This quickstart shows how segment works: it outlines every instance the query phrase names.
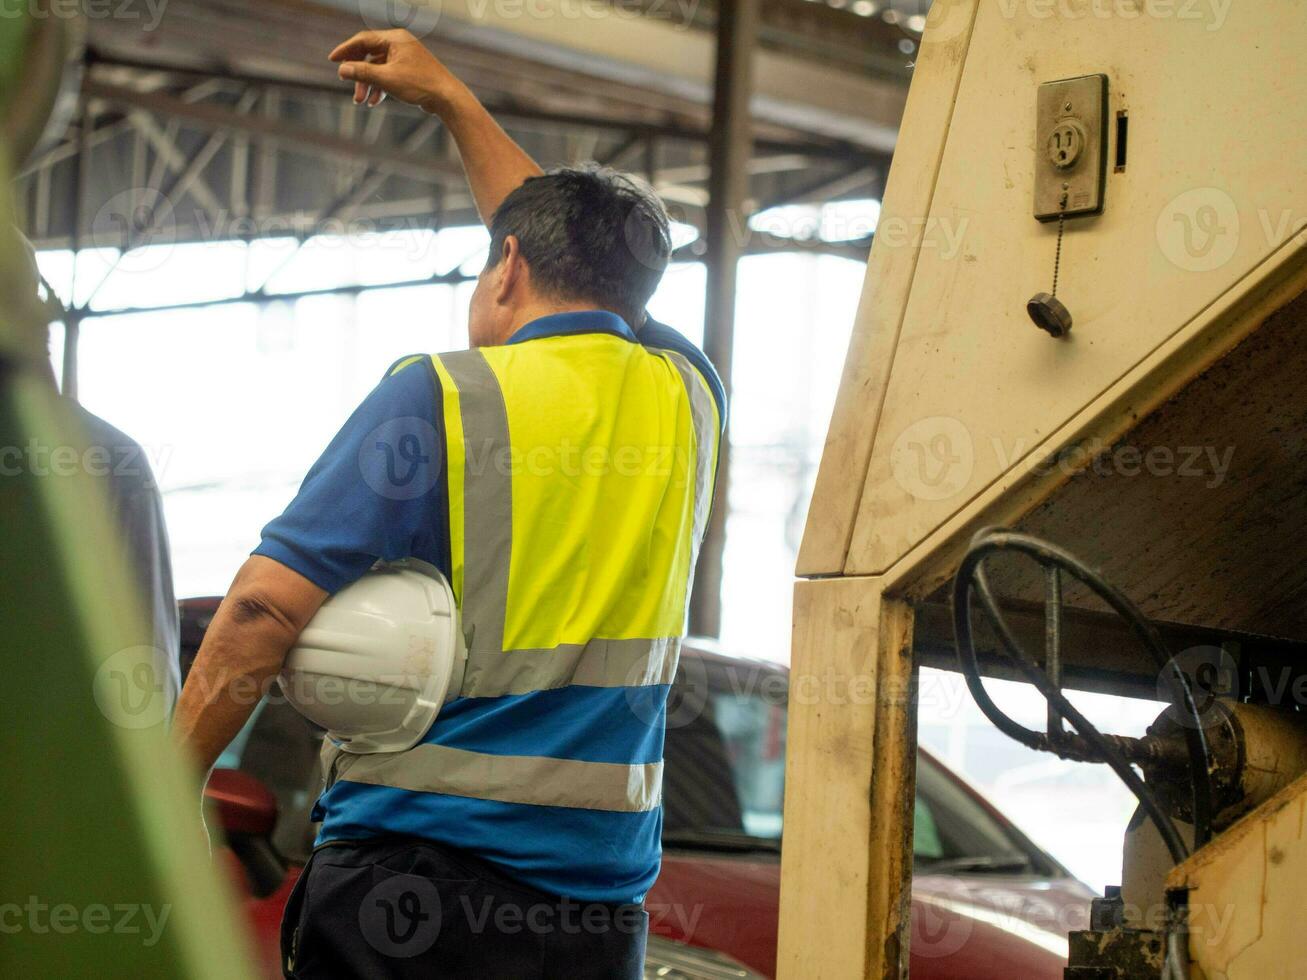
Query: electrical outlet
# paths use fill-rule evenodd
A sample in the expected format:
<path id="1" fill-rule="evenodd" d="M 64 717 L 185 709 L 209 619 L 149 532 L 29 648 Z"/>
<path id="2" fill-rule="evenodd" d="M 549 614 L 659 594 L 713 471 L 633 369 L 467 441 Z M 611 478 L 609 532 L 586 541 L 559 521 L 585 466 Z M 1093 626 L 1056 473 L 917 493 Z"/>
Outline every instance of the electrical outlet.
<path id="1" fill-rule="evenodd" d="M 1104 200 L 1107 130 L 1107 108 L 1108 80 L 1106 74 L 1094 74 L 1043 83 L 1038 89 L 1035 164 L 1034 216 L 1041 221 L 1101 212 Z"/>

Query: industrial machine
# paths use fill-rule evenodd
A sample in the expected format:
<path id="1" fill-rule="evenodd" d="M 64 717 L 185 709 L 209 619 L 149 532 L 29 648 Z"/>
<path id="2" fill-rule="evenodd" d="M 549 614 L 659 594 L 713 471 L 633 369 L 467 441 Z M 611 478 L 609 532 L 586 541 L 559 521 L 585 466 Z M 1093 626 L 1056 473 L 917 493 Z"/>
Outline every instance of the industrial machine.
<path id="1" fill-rule="evenodd" d="M 979 704 L 1002 731 L 1032 747 L 1115 769 L 1141 803 L 1123 838 L 1121 884 L 1093 904 L 1091 929 L 1070 936 L 1067 980 L 1151 977 L 1238 978 L 1294 975 L 1291 938 L 1307 896 L 1307 775 L 1307 551 L 1300 530 L 1307 515 L 1307 343 L 1307 184 L 1307 19 L 1294 4 L 937 0 L 931 5 L 799 561 L 792 670 L 819 694 L 791 706 L 779 966 L 781 977 L 897 977 L 907 972 L 916 671 L 922 664 L 963 671 Z M 1143 739 L 1096 730 L 1062 695 L 1068 687 L 1146 697 L 1168 705 Z M 1004 717 L 984 691 L 984 676 L 1027 680 L 1050 702 L 1045 730 L 1029 730 Z"/>

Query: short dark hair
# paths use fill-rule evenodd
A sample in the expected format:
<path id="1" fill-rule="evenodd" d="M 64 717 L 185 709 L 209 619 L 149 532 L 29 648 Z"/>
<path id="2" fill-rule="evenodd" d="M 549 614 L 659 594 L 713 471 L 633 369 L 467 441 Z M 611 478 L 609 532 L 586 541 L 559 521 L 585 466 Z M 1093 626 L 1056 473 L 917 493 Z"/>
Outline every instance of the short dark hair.
<path id="1" fill-rule="evenodd" d="M 622 315 L 633 328 L 639 329 L 646 307 L 670 260 L 671 244 L 668 213 L 652 188 L 639 178 L 595 165 L 557 169 L 527 180 L 505 198 L 490 221 L 491 239 L 488 268 L 499 263 L 504 242 L 508 235 L 516 236 L 536 289 L 560 299 L 587 301 Z"/>

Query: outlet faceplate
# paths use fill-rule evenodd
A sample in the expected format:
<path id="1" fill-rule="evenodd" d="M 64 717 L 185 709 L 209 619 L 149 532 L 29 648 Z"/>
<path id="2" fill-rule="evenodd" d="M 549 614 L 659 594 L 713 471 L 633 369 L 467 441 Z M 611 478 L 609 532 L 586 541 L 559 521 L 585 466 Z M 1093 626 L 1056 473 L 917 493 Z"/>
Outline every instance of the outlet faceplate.
<path id="1" fill-rule="evenodd" d="M 1059 217 L 1098 213 L 1103 209 L 1106 155 L 1108 78 L 1104 73 L 1046 82 L 1039 87 L 1037 98 L 1037 121 L 1035 145 L 1035 185 L 1034 216 L 1041 221 L 1055 220 Z"/>

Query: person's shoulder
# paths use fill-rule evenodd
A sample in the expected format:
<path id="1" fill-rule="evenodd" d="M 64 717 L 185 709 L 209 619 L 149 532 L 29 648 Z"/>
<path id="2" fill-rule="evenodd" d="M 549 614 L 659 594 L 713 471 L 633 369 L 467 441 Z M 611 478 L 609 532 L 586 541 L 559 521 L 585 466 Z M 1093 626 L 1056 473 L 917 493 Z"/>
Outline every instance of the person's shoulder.
<path id="1" fill-rule="evenodd" d="M 92 473 L 108 480 L 121 500 L 153 499 L 158 497 L 158 487 L 149 456 L 138 441 L 72 399 L 66 399 L 86 438 L 88 447 L 98 454 L 98 459 Z"/>
<path id="2" fill-rule="evenodd" d="M 727 402 L 724 385 L 710 360 L 699 347 L 677 330 L 650 317 L 646 317 L 645 323 L 637 333 L 638 340 L 646 348 L 668 351 L 681 355 L 702 375 L 717 404 L 720 416 L 724 420 L 726 416 Z"/>
<path id="3" fill-rule="evenodd" d="M 364 414 L 395 416 L 395 414 L 429 416 L 439 399 L 440 384 L 432 363 L 432 355 L 423 353 L 409 355 L 397 359 L 385 370 L 375 386 L 361 404 L 360 409 Z"/>
<path id="4" fill-rule="evenodd" d="M 85 431 L 89 444 L 115 450 L 129 450 L 139 452 L 141 447 L 135 440 L 119 429 L 90 411 L 73 399 L 66 400 Z"/>
<path id="5" fill-rule="evenodd" d="M 377 385 L 378 390 L 389 392 L 424 392 L 439 384 L 433 361 L 434 354 L 418 353 L 399 358 L 386 369 Z"/>
<path id="6" fill-rule="evenodd" d="M 416 353 L 400 357 L 387 368 L 382 377 L 383 381 L 409 371 L 411 376 L 422 373 L 422 367 L 424 363 L 429 370 L 432 355 L 423 353 Z"/>

